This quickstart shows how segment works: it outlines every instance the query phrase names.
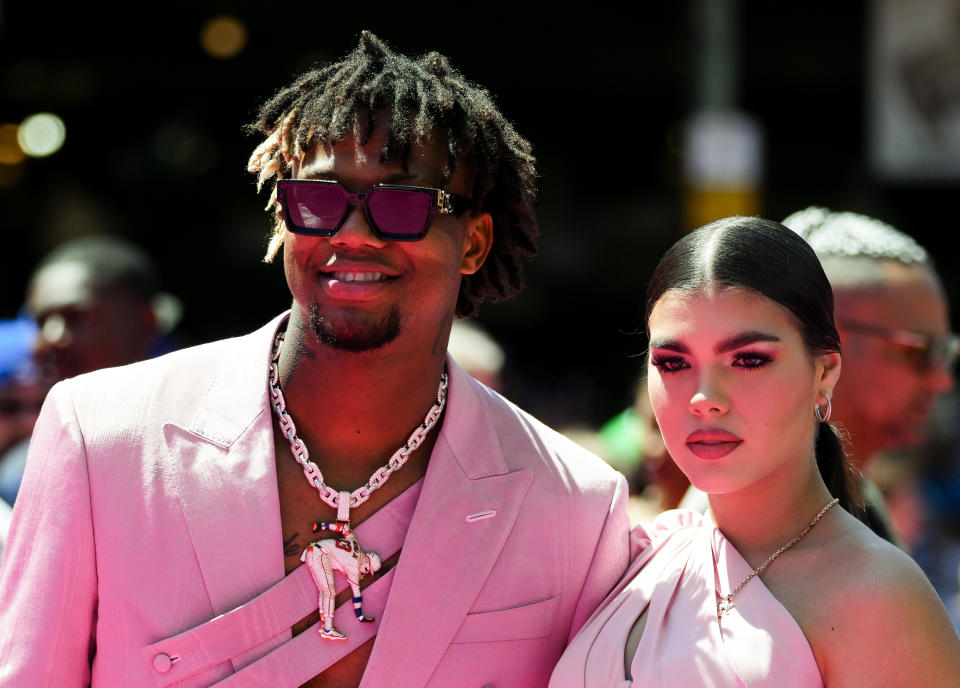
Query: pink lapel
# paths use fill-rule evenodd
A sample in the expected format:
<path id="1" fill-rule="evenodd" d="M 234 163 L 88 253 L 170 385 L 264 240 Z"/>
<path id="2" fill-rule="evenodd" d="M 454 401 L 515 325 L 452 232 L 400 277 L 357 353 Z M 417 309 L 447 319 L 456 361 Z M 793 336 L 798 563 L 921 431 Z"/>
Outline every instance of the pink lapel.
<path id="1" fill-rule="evenodd" d="M 526 470 L 509 473 L 479 385 L 448 357 L 450 377 L 449 403 L 441 432 L 431 456 L 421 495 L 403 547 L 376 641 L 361 686 L 381 685 L 387 676 L 392 686 L 425 686 L 488 577 L 511 530 L 533 476 Z"/>
<path id="2" fill-rule="evenodd" d="M 284 576 L 281 529 L 275 466 L 272 421 L 268 404 L 266 376 L 272 338 L 280 317 L 256 332 L 230 342 L 210 379 L 200 370 L 197 378 L 212 380 L 194 417 L 182 426 L 168 422 L 163 429 L 172 468 L 178 472 L 179 497 L 212 608 L 220 615 L 255 597 Z"/>

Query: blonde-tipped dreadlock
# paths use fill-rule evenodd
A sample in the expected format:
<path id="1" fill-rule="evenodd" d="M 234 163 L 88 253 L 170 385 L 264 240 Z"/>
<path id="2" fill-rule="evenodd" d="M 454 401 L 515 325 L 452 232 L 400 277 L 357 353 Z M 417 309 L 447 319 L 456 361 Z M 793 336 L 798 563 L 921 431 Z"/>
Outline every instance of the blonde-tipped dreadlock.
<path id="1" fill-rule="evenodd" d="M 482 301 L 506 299 L 523 289 L 522 262 L 534 257 L 539 234 L 533 209 L 536 172 L 530 146 L 496 108 L 487 91 L 468 82 L 436 51 L 415 60 L 394 52 L 370 32 L 363 31 L 356 49 L 342 60 L 304 74 L 268 101 L 248 129 L 266 136 L 249 159 L 248 170 L 257 174 L 258 191 L 270 178 L 289 178 L 292 164 L 316 141 L 340 142 L 351 133 L 361 146 L 369 141 L 377 116 L 389 113 L 389 129 L 381 154 L 383 162 L 399 158 L 406 165 L 412 146 L 434 135 L 446 143 L 448 161 L 443 173 L 445 183 L 457 164 L 468 164 L 475 177 L 472 193 L 474 212 L 490 212 L 494 226 L 494 243 L 489 256 L 477 274 L 463 276 L 456 311 L 462 317 L 474 315 Z M 264 259 L 269 262 L 276 256 L 286 236 L 274 185 L 266 209 L 274 214 L 275 224 Z"/>

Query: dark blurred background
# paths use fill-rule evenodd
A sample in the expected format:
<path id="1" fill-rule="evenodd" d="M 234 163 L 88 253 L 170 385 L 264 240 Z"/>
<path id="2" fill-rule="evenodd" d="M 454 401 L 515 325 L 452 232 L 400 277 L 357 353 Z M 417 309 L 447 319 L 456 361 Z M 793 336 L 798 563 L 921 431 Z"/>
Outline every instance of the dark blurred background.
<path id="1" fill-rule="evenodd" d="M 662 252 L 698 218 L 729 206 L 777 219 L 810 204 L 870 214 L 909 232 L 934 253 L 956 310 L 960 296 L 953 255 L 960 132 L 960 40 L 960 4 L 953 0 L 772 3 L 755 0 L 685 0 L 627 5 L 579 4 L 576 11 L 508 3 L 262 3 L 198 1 L 189 4 L 107 5 L 0 2 L 0 224 L 3 228 L 1 318 L 13 317 L 22 306 L 26 279 L 39 258 L 64 239 L 101 232 L 125 237 L 145 246 L 160 267 L 162 286 L 185 304 L 177 333 L 188 344 L 251 331 L 290 305 L 281 267 L 260 262 L 270 224 L 245 163 L 258 140 L 242 132 L 262 101 L 314 63 L 345 54 L 366 27 L 404 53 L 443 52 L 469 78 L 489 88 L 503 111 L 532 143 L 540 164 L 541 254 L 528 268 L 528 290 L 511 303 L 484 305 L 480 320 L 507 350 L 506 394 L 553 425 L 601 422 L 629 404 L 645 343 L 642 333 L 642 298 L 648 276 Z M 747 124 L 745 137 L 719 135 L 742 161 L 729 188 L 696 189 L 689 121 L 697 112 L 733 112 Z M 22 122 L 35 113 L 55 113 L 66 131 L 61 149 L 41 158 L 23 154 L 17 138 Z M 940 133 L 882 150 L 903 118 L 913 117 Z M 904 16 L 928 27 L 926 37 L 917 40 Z M 914 40 L 909 50 L 898 42 L 898 28 Z M 926 146 L 934 152 L 929 160 L 909 157 Z"/>

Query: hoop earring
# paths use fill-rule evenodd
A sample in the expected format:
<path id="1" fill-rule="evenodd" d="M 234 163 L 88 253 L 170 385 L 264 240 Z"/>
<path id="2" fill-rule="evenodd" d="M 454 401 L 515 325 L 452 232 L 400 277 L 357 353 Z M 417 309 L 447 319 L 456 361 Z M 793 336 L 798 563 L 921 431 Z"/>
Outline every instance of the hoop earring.
<path id="1" fill-rule="evenodd" d="M 829 422 L 832 412 L 832 407 L 830 398 L 826 397 L 827 400 L 825 405 L 826 407 L 825 411 L 821 410 L 824 405 L 819 404 L 815 404 L 815 415 L 818 421 L 822 423 L 826 423 Z"/>

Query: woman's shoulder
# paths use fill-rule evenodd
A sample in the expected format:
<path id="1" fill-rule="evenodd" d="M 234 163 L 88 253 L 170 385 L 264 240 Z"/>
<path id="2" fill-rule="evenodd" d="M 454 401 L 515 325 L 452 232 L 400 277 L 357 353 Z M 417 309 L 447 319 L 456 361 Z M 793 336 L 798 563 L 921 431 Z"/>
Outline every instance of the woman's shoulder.
<path id="1" fill-rule="evenodd" d="M 877 536 L 858 522 L 824 548 L 825 560 L 816 578 L 817 591 L 809 596 L 804 615 L 804 631 L 814 650 L 827 685 L 879 684 L 881 678 L 893 685 L 909 685 L 922 673 L 926 686 L 952 685 L 960 671 L 960 643 L 941 602 L 921 569 L 906 553 Z"/>
<path id="2" fill-rule="evenodd" d="M 894 604 L 913 603 L 932 595 L 935 600 L 936 595 L 923 572 L 910 556 L 896 546 L 877 536 L 861 523 L 857 522 L 847 532 L 825 547 L 825 554 L 832 563 L 822 574 L 827 590 L 823 593 L 836 611 L 866 613 Z"/>

